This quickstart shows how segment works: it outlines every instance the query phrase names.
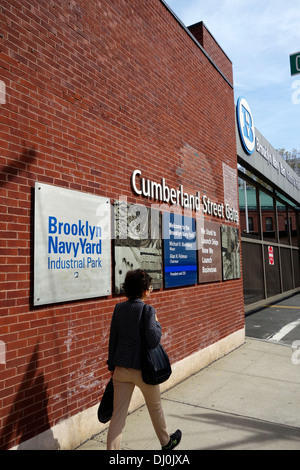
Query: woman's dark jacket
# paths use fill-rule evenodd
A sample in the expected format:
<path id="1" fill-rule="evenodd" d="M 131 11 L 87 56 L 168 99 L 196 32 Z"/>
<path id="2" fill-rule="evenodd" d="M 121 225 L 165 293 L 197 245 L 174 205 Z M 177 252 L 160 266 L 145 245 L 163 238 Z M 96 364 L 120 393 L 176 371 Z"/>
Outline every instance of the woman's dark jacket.
<path id="1" fill-rule="evenodd" d="M 151 306 L 146 304 L 140 299 L 136 299 L 120 303 L 116 305 L 113 314 L 111 324 L 109 344 L 109 355 L 107 363 L 110 371 L 114 370 L 115 366 L 137 369 L 141 369 L 141 329 L 144 325 L 144 332 L 148 347 L 154 348 L 160 343 L 161 335 L 161 324 L 155 320 L 155 309 Z M 141 326 L 141 318 L 144 305 L 146 305 L 144 313 L 144 322 Z"/>

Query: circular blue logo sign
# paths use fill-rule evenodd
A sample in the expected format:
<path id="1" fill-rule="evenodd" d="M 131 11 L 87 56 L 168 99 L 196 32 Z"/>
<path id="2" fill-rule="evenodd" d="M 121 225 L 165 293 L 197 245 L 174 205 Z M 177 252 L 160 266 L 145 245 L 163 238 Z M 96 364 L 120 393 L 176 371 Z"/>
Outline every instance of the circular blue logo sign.
<path id="1" fill-rule="evenodd" d="M 241 141 L 245 150 L 249 155 L 253 153 L 255 148 L 255 133 L 254 122 L 250 107 L 248 103 L 244 97 L 240 97 L 237 102 L 237 120 Z"/>

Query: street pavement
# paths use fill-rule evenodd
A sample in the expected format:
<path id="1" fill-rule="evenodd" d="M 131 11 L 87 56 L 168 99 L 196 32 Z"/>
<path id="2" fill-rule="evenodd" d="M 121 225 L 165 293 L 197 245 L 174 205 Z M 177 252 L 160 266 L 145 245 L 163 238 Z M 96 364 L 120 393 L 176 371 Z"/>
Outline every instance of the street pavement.
<path id="1" fill-rule="evenodd" d="M 300 450 L 300 351 L 296 346 L 300 347 L 300 329 L 297 324 L 284 336 L 282 329 L 286 324 L 282 317 L 290 324 L 300 318 L 300 294 L 275 305 L 246 316 L 246 341 L 242 346 L 162 394 L 163 406 L 170 434 L 178 428 L 182 430 L 183 436 L 181 443 L 176 449 L 179 454 L 191 450 Z M 160 446 L 153 429 L 145 404 L 128 416 L 123 433 L 121 450 L 132 451 L 160 451 Z M 77 450 L 106 450 L 106 429 L 83 443 Z M 264 320 L 271 317 L 277 325 L 267 328 Z M 280 331 L 281 338 L 274 340 L 274 335 Z M 249 337 L 253 330 L 257 337 Z M 268 340 L 259 336 L 271 337 Z"/>
<path id="2" fill-rule="evenodd" d="M 295 341 L 300 341 L 300 295 L 295 295 L 274 304 L 267 305 L 262 309 L 252 312 L 246 316 L 246 336 L 251 338 L 264 339 L 277 343 L 289 345 L 291 346 Z"/>

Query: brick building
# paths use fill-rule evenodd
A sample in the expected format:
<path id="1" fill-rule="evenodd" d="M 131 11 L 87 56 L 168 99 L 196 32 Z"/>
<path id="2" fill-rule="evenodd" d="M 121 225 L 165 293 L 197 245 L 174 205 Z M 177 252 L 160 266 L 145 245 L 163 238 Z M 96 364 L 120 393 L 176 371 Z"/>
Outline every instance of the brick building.
<path id="1" fill-rule="evenodd" d="M 202 23 L 186 28 L 163 1 L 113 0 L 88 1 L 2 0 L 0 13 L 1 35 L 0 83 L 1 87 L 0 189 L 1 299 L 0 303 L 1 449 L 20 448 L 71 449 L 101 428 L 96 417 L 96 409 L 108 378 L 106 362 L 111 315 L 115 304 L 125 299 L 116 287 L 118 254 L 115 241 L 105 245 L 110 260 L 102 275 L 100 258 L 89 257 L 93 269 L 90 282 L 95 288 L 87 296 L 81 281 L 88 269 L 63 257 L 66 250 L 75 249 L 75 234 L 90 235 L 97 228 L 84 219 L 84 208 L 109 200 L 114 211 L 116 199 L 150 208 L 154 205 L 162 218 L 168 211 L 180 214 L 183 209 L 189 210 L 189 220 L 197 218 L 206 242 L 211 234 L 219 232 L 222 241 L 217 242 L 217 268 L 200 268 L 200 263 L 212 264 L 211 247 L 197 246 L 196 280 L 179 283 L 185 268 L 170 272 L 174 275 L 173 284 L 166 283 L 166 244 L 157 259 L 161 275 L 151 298 L 163 328 L 163 342 L 173 363 L 173 375 L 165 387 L 173 385 L 241 344 L 244 339 L 244 308 L 239 256 L 237 167 L 232 63 Z M 235 236 L 235 269 L 231 269 L 229 242 L 231 228 Z M 54 294 L 63 286 L 74 286 L 77 281 L 79 288 L 64 298 Z M 43 210 L 48 216 L 48 234 L 43 238 Z M 147 183 L 156 191 L 150 198 L 141 186 Z M 44 265 L 43 249 L 54 255 Z M 138 392 L 133 399 L 132 408 L 142 402 Z M 65 239 L 50 238 L 57 228 Z M 94 245 L 82 241 L 88 255 Z M 102 281 L 107 284 L 106 291 L 97 290 Z M 218 274 L 217 278 L 204 277 L 209 272 Z M 70 266 L 75 267 L 69 279 Z"/>

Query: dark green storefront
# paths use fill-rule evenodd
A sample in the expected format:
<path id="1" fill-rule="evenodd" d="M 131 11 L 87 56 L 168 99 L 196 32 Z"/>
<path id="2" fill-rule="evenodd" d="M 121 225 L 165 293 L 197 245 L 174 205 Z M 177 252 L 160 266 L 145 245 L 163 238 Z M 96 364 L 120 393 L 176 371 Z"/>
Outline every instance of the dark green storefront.
<path id="1" fill-rule="evenodd" d="M 300 197 L 300 181 L 298 176 L 278 153 L 254 127 L 251 132 L 247 128 L 253 121 L 252 116 L 248 118 L 245 110 L 246 122 L 239 122 L 239 115 L 237 111 L 237 140 L 239 192 L 240 226 L 241 233 L 245 312 L 261 305 L 268 301 L 274 301 L 294 293 L 300 290 L 299 247 L 299 219 Z M 253 143 L 252 148 L 243 142 L 243 132 Z"/>

